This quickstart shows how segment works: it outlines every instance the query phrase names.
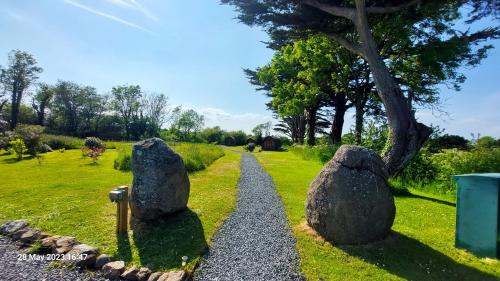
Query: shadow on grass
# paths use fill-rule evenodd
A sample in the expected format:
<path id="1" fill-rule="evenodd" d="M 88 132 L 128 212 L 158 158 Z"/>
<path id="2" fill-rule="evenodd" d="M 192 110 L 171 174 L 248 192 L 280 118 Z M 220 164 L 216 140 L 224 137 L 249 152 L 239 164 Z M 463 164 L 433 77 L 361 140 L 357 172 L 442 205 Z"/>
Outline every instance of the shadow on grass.
<path id="1" fill-rule="evenodd" d="M 459 263 L 438 251 L 414 239 L 397 232 L 393 232 L 387 239 L 367 245 L 359 246 L 341 246 L 337 247 L 349 254 L 360 258 L 404 279 L 417 281 L 424 280 L 479 280 L 483 281 L 492 280 L 499 280 L 499 278 L 471 267 Z"/>
<path id="2" fill-rule="evenodd" d="M 133 239 L 139 255 L 142 265 L 148 267 L 153 270 L 157 270 L 181 267 L 181 260 L 182 256 L 189 256 L 189 262 L 202 256 L 208 247 L 205 238 L 202 224 L 197 214 L 189 209 L 173 214 L 157 222 L 152 226 L 148 228 L 134 230 Z"/>
<path id="3" fill-rule="evenodd" d="M 6 164 L 12 164 L 17 163 L 23 160 L 30 160 L 35 158 L 35 156 L 31 156 L 32 155 L 28 156 L 24 156 L 23 155 L 22 160 L 18 160 L 18 159 L 14 157 L 12 158 L 3 159 L 2 162 Z"/>
<path id="4" fill-rule="evenodd" d="M 130 242 L 128 234 L 117 234 L 117 253 L 121 260 L 128 262 L 132 260 L 132 254 Z"/>

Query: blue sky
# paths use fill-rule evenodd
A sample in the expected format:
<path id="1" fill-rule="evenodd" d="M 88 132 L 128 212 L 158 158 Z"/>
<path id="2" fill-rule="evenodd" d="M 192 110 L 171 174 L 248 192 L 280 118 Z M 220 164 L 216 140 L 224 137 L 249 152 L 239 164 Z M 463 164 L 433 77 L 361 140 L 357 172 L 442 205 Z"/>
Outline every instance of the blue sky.
<path id="1" fill-rule="evenodd" d="M 21 49 L 33 53 L 44 70 L 40 80 L 54 84 L 58 79 L 69 80 L 96 87 L 100 93 L 109 92 L 112 86 L 123 84 L 139 84 L 145 91 L 166 93 L 173 104 L 195 109 L 206 115 L 206 126 L 218 125 L 227 129 L 242 129 L 249 132 L 254 125 L 273 119 L 265 107 L 266 98 L 256 92 L 244 76 L 242 69 L 265 65 L 271 58 L 273 53 L 260 42 L 268 40 L 266 34 L 257 28 L 251 28 L 236 21 L 232 7 L 220 5 L 217 0 L 169 0 L 165 1 L 141 0 L 1 0 L 0 5 L 0 65 L 5 65 L 8 52 L 13 49 Z M 457 93 L 443 87 L 443 108 L 450 116 L 439 116 L 426 109 L 418 113 L 418 118 L 428 124 L 437 124 L 448 132 L 469 137 L 471 132 L 500 137 L 500 85 L 498 81 L 499 43 L 495 42 L 496 47 L 482 65 L 474 69 L 465 71 L 468 77 L 462 91 Z M 346 125 L 347 131 L 352 123 L 351 112 Z"/>

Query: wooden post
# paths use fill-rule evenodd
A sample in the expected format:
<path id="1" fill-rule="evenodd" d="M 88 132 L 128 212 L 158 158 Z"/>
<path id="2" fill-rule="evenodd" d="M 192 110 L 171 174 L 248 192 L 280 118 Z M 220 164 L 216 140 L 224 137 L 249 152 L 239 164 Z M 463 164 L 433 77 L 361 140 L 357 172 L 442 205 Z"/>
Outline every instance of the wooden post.
<path id="1" fill-rule="evenodd" d="M 124 193 L 123 198 L 119 204 L 119 213 L 118 215 L 120 219 L 119 228 L 119 233 L 127 233 L 128 229 L 128 195 L 128 186 L 122 186 L 118 187 L 119 190 L 123 190 Z"/>

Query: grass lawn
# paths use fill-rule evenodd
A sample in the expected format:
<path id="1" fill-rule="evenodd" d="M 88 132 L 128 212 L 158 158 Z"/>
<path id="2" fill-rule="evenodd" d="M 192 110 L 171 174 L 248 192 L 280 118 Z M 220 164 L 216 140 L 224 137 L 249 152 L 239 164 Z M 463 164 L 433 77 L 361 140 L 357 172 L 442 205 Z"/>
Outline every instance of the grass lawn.
<path id="1" fill-rule="evenodd" d="M 117 237 L 115 232 L 116 206 L 109 201 L 108 192 L 116 186 L 130 184 L 132 179 L 131 172 L 121 172 L 113 169 L 113 163 L 118 151 L 111 149 L 107 151 L 95 166 L 90 158 L 83 159 L 79 150 L 67 150 L 63 153 L 57 151 L 44 155 L 40 165 L 36 159 L 26 159 L 17 163 L 11 155 L 0 155 L 0 223 L 13 219 L 26 218 L 33 225 L 51 234 L 75 236 L 80 241 L 100 248 L 101 252 L 110 254 L 131 264 L 147 266 L 154 270 L 166 270 L 180 267 L 182 256 L 187 255 L 189 259 L 188 269 L 192 268 L 206 247 L 208 242 L 219 226 L 235 207 L 240 154 L 225 150 L 225 156 L 217 160 L 205 170 L 190 174 L 191 189 L 188 210 L 176 214 L 148 231 Z"/>
<path id="2" fill-rule="evenodd" d="M 301 269 L 309 280 L 478 280 L 500 280 L 500 262 L 492 259 L 482 259 L 454 247 L 455 221 L 455 208 L 452 203 L 434 200 L 427 200 L 422 196 L 414 196 L 396 197 L 397 214 L 393 228 L 393 234 L 385 240 L 365 246 L 334 246 L 312 235 L 305 223 L 305 201 L 309 184 L 319 172 L 322 166 L 319 162 L 306 160 L 290 152 L 261 152 L 254 154 L 267 171 L 271 174 L 282 199 L 292 228 L 297 241 L 297 246 L 301 259 Z"/>

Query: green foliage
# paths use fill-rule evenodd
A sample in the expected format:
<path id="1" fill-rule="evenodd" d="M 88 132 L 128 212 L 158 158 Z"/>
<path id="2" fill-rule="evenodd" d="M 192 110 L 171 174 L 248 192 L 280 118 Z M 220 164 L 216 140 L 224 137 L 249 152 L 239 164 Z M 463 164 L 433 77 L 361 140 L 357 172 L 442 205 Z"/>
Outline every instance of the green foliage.
<path id="1" fill-rule="evenodd" d="M 431 153 L 436 153 L 444 149 L 450 149 L 455 148 L 461 150 L 466 150 L 469 148 L 468 145 L 469 142 L 464 138 L 460 136 L 456 135 L 451 135 L 446 134 L 439 136 L 431 138 L 427 141 L 426 146 Z"/>
<path id="2" fill-rule="evenodd" d="M 224 138 L 230 136 L 228 137 L 233 137 L 235 141 L 235 145 L 239 146 L 247 144 L 248 136 L 246 133 L 240 130 L 238 131 L 231 131 L 227 132 L 224 134 Z"/>
<path id="3" fill-rule="evenodd" d="M 114 161 L 114 169 L 116 169 L 122 171 L 131 171 L 132 163 L 132 159 L 131 148 L 121 147 L 117 149 L 118 153 L 117 157 Z"/>
<path id="4" fill-rule="evenodd" d="M 41 142 L 48 145 L 53 149 L 55 150 L 66 149 L 80 149 L 83 145 L 84 147 L 84 143 L 83 139 L 72 137 L 60 135 L 45 134 L 41 136 Z"/>
<path id="5" fill-rule="evenodd" d="M 320 161 L 318 162 L 325 163 L 332 159 L 339 146 L 337 145 L 331 145 L 323 144 L 325 145 L 305 146 L 296 145 L 294 146 L 288 147 L 288 150 L 300 156 L 302 159 L 307 160 Z"/>
<path id="6" fill-rule="evenodd" d="M 245 146 L 245 150 L 250 151 L 248 152 L 252 152 L 254 151 L 256 146 L 255 143 L 250 143 Z"/>
<path id="7" fill-rule="evenodd" d="M 15 135 L 22 139 L 27 149 L 27 153 L 34 156 L 36 155 L 40 147 L 41 143 L 41 136 L 45 129 L 41 126 L 35 125 L 18 125 L 14 131 Z"/>
<path id="8" fill-rule="evenodd" d="M 496 140 L 492 137 L 488 136 L 483 136 L 485 137 L 481 137 L 477 140 L 476 145 L 479 148 L 487 148 L 500 147 L 500 140 Z"/>
<path id="9" fill-rule="evenodd" d="M 9 142 L 9 149 L 11 152 L 12 153 L 16 155 L 16 159 L 17 161 L 21 161 L 24 153 L 27 151 L 27 147 L 26 146 L 21 138 L 18 138 Z"/>
<path id="10" fill-rule="evenodd" d="M 427 150 L 422 150 L 410 163 L 394 181 L 394 185 L 404 186 L 440 194 L 454 194 L 456 190 L 456 185 L 451 178 L 453 175 L 473 173 L 479 173 L 496 172 L 500 171 L 500 148 L 479 148 L 468 151 L 463 151 L 456 149 L 452 149 L 444 150 L 439 153 L 432 154 Z"/>

